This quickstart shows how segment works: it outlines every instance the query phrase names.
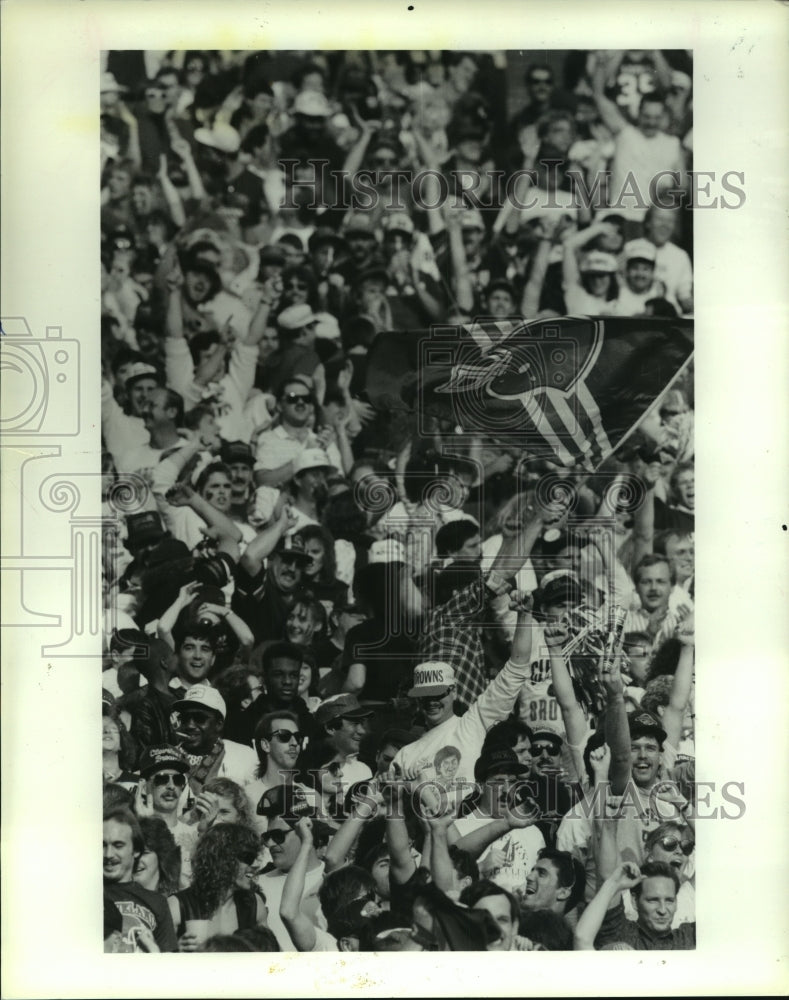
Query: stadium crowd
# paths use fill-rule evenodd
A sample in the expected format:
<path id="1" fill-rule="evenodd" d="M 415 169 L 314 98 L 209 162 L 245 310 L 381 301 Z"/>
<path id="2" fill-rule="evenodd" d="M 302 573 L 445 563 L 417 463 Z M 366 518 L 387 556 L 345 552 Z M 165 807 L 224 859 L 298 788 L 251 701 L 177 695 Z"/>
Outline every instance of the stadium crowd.
<path id="1" fill-rule="evenodd" d="M 685 197 L 692 152 L 692 63 L 687 52 L 107 52 L 101 79 L 102 432 L 105 515 L 102 731 L 105 951 L 288 951 L 680 949 L 694 948 L 694 471 L 692 367 L 687 367 L 599 469 L 563 467 L 513 440 L 466 430 L 440 418 L 373 404 L 368 395 L 368 352 L 378 333 L 480 323 L 505 335 L 517 322 L 563 316 L 693 316 L 692 217 Z"/>

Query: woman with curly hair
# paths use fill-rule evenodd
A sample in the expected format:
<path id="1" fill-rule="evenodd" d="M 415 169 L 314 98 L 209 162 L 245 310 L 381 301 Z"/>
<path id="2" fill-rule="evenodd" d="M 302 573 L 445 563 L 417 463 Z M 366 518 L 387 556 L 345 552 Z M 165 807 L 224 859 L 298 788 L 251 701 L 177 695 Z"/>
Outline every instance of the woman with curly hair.
<path id="1" fill-rule="evenodd" d="M 228 778 L 215 778 L 205 784 L 203 792 L 212 794 L 217 800 L 218 804 L 217 813 L 213 825 L 223 824 L 235 824 L 254 830 L 254 825 L 250 810 L 250 804 L 246 794 L 240 785 Z"/>
<path id="2" fill-rule="evenodd" d="M 198 841 L 192 860 L 192 885 L 168 897 L 168 903 L 179 940 L 179 951 L 196 951 L 207 938 L 219 934 L 231 934 L 238 930 L 266 923 L 268 915 L 264 897 L 252 884 L 252 870 L 258 854 L 259 840 L 253 831 L 239 824 L 219 823 L 211 827 Z M 191 921 L 202 921 L 202 934 L 193 926 L 189 927 Z"/>
<path id="3" fill-rule="evenodd" d="M 144 816 L 139 818 L 140 827 L 144 838 L 144 849 L 134 866 L 133 881 L 152 891 L 168 896 L 181 888 L 181 853 L 172 833 L 160 816 Z"/>

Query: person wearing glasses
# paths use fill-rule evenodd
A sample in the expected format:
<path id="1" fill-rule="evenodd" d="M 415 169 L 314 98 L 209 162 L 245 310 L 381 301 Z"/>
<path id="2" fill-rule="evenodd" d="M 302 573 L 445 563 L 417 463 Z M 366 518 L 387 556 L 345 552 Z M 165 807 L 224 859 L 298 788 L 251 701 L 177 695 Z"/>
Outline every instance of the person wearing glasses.
<path id="1" fill-rule="evenodd" d="M 314 844 L 314 831 L 311 826 L 299 822 L 305 817 L 310 821 L 316 816 L 316 809 L 297 786 L 279 785 L 266 792 L 257 808 L 258 815 L 267 820 L 267 828 L 260 841 L 270 852 L 273 868 L 257 879 L 269 906 L 268 926 L 275 935 L 282 951 L 306 950 L 298 945 L 305 921 L 314 927 L 315 936 L 314 951 L 337 950 L 336 941 L 328 934 L 326 919 L 322 912 L 318 894 L 324 881 L 325 865 L 318 857 Z M 289 873 L 295 869 L 294 878 L 290 880 Z M 296 940 L 292 935 L 296 929 Z"/>
<path id="2" fill-rule="evenodd" d="M 169 897 L 167 901 L 178 938 L 178 950 L 184 952 L 197 951 L 206 940 L 216 934 L 228 934 L 266 924 L 268 911 L 265 898 L 252 881 L 259 845 L 257 834 L 247 827 L 239 824 L 222 823 L 212 827 L 200 838 L 194 854 L 192 885 Z"/>
<path id="3" fill-rule="evenodd" d="M 264 714 L 255 728 L 254 743 L 259 762 L 255 779 L 247 785 L 245 791 L 254 811 L 265 793 L 270 789 L 283 784 L 289 785 L 293 784 L 302 791 L 307 800 L 314 799 L 314 795 L 305 785 L 293 781 L 298 772 L 298 762 L 307 737 L 300 727 L 299 716 L 294 712 L 281 709 Z M 259 817 L 255 826 L 262 827 Z"/>
<path id="4" fill-rule="evenodd" d="M 644 843 L 646 862 L 658 862 L 667 865 L 674 870 L 679 880 L 679 887 L 676 897 L 676 909 L 671 926 L 674 930 L 681 925 L 695 922 L 695 838 L 693 832 L 688 825 L 674 821 L 667 821 L 648 834 Z M 631 896 L 624 894 L 623 899 L 626 916 L 632 920 L 636 920 L 638 915 Z"/>
<path id="5" fill-rule="evenodd" d="M 182 818 L 189 794 L 187 788 L 189 763 L 178 748 L 165 744 L 156 744 L 146 749 L 141 758 L 140 768 L 143 784 L 138 793 L 136 809 L 139 816 L 149 815 L 163 820 L 181 851 L 181 877 L 187 886 L 191 878 L 191 859 L 200 831 L 197 825 L 188 823 Z"/>
<path id="6" fill-rule="evenodd" d="M 251 747 L 221 738 L 226 714 L 226 706 L 223 698 L 216 689 L 206 684 L 196 684 L 189 689 L 181 700 L 174 702 L 173 709 L 178 715 L 179 721 L 178 728 L 182 751 L 189 766 L 189 782 L 192 792 L 199 795 L 207 782 L 214 778 L 223 777 L 229 778 L 245 788 L 253 779 L 257 764 L 257 756 Z"/>
<path id="7" fill-rule="evenodd" d="M 335 443 L 330 441 L 324 449 L 321 439 L 314 429 L 318 406 L 312 380 L 303 376 L 295 376 L 283 382 L 277 396 L 277 405 L 279 416 L 277 426 L 260 434 L 257 443 L 255 477 L 257 484 L 280 487 L 291 480 L 294 474 L 294 460 L 306 448 L 325 450 L 331 466 L 343 472 L 342 458 Z"/>

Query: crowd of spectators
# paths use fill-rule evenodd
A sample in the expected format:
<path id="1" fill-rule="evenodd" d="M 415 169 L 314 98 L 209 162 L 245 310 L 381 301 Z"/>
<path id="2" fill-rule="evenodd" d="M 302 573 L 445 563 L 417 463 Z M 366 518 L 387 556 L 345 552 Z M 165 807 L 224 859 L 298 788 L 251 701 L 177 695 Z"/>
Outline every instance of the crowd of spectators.
<path id="1" fill-rule="evenodd" d="M 692 151 L 692 63 L 687 52 L 633 51 L 526 54 L 510 52 L 107 52 L 101 79 L 102 438 L 105 510 L 103 716 L 105 951 L 302 951 L 660 949 L 694 947 L 694 469 L 692 368 L 687 369 L 600 470 L 565 469 L 512 442 L 373 406 L 366 392 L 368 349 L 378 333 L 484 320 L 501 324 L 568 314 L 623 317 L 693 315 L 692 220 L 685 198 Z M 118 507 L 131 488 L 137 507 Z"/>

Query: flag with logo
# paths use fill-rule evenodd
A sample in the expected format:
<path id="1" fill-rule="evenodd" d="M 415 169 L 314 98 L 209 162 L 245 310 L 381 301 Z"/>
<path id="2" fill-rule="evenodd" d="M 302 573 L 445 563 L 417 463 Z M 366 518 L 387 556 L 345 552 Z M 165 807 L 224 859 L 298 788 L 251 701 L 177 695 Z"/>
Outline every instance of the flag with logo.
<path id="1" fill-rule="evenodd" d="M 567 316 L 525 323 L 517 321 L 478 322 L 462 327 L 435 327 L 429 330 L 381 333 L 372 344 L 368 357 L 366 389 L 372 405 L 386 409 L 407 409 L 417 414 L 425 431 L 432 416 L 468 432 L 484 434 L 499 441 L 516 443 L 526 452 L 568 466 L 598 467 L 618 446 L 689 363 L 693 350 L 693 321 L 679 318 Z"/>

